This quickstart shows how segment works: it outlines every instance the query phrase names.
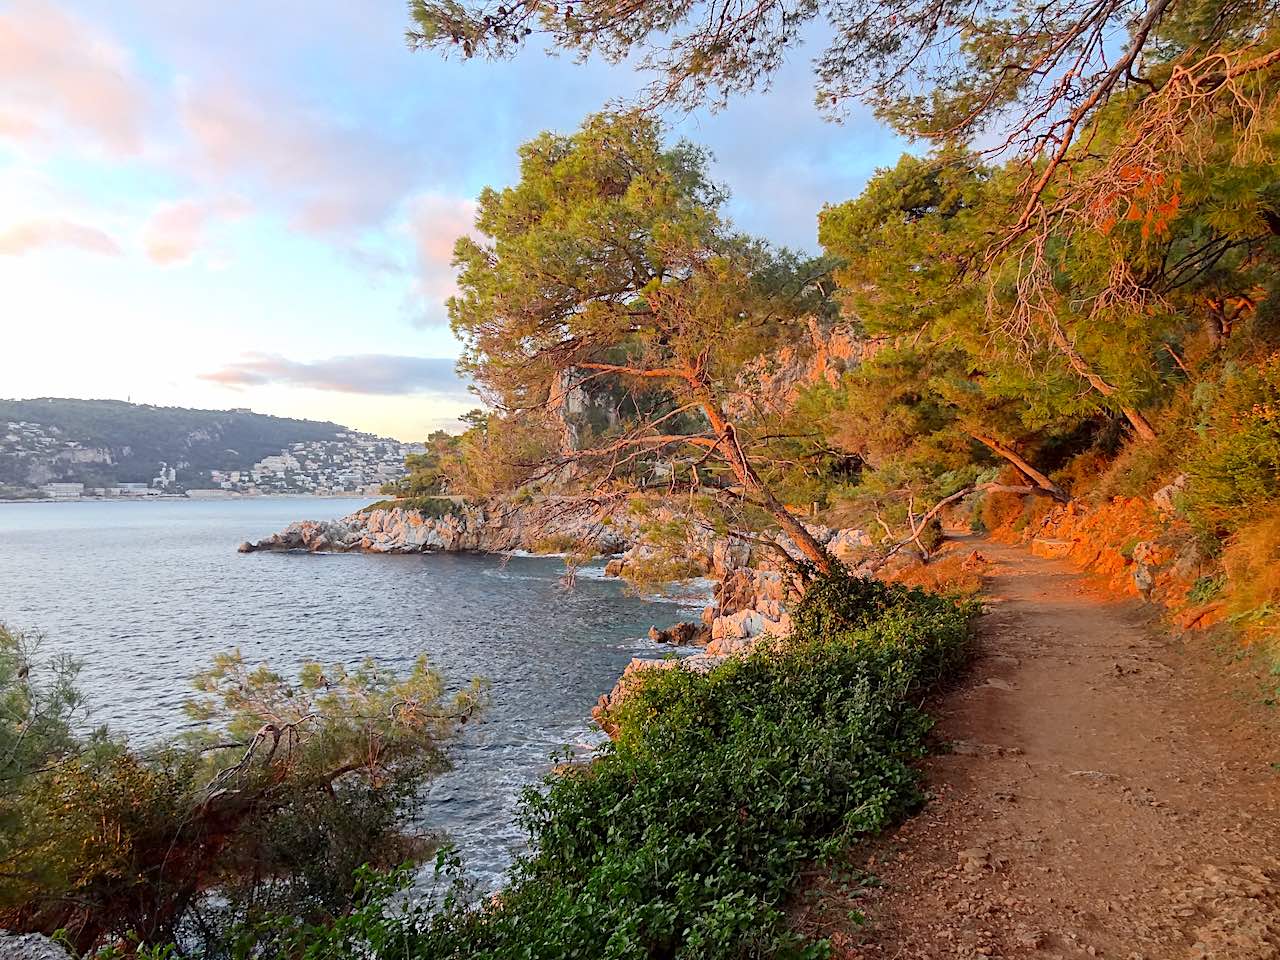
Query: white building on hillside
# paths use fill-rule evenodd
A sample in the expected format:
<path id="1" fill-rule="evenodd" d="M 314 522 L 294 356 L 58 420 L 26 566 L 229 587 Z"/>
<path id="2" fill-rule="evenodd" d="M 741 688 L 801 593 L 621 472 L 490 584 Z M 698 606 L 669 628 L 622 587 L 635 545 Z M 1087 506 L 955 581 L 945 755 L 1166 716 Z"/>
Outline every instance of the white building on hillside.
<path id="1" fill-rule="evenodd" d="M 56 498 L 72 498 L 84 496 L 84 484 L 77 482 L 53 482 L 46 484 L 40 489 L 49 496 Z"/>

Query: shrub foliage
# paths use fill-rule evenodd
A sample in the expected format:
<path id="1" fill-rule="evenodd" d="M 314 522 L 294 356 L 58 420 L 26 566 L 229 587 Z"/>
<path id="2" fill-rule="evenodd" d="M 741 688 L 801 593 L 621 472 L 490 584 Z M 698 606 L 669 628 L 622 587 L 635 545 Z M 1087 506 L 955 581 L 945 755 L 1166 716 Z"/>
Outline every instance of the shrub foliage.
<path id="1" fill-rule="evenodd" d="M 222 655 L 196 682 L 201 695 L 188 706 L 195 726 L 184 736 L 140 747 L 102 731 L 82 735 L 81 701 L 74 687 L 75 664 L 42 657 L 32 639 L 0 628 L 0 928 L 59 934 L 86 954 L 115 942 L 150 947 L 181 943 L 183 953 L 211 958 L 265 955 L 236 947 L 258 941 L 254 929 L 273 916 L 288 916 L 286 927 L 330 922 L 352 908 L 357 868 L 368 863 L 383 870 L 427 853 L 432 838 L 405 829 L 425 782 L 448 766 L 445 748 L 461 720 L 478 707 L 484 691 L 478 684 L 448 696 L 441 676 L 421 661 L 403 678 L 366 662 L 357 669 L 308 663 L 294 679 L 248 665 L 238 653 Z"/>
<path id="2" fill-rule="evenodd" d="M 526 792 L 520 813 L 532 850 L 513 867 L 509 885 L 495 900 L 478 904 L 453 899 L 440 911 L 344 923 L 308 945 L 312 957 L 353 956 L 376 941 L 382 958 L 690 958 L 824 955 L 825 945 L 805 941 L 786 924 L 786 900 L 801 867 L 885 826 L 921 802 L 914 761 L 922 754 L 930 721 L 918 705 L 923 694 L 959 663 L 965 652 L 970 609 L 922 592 L 840 575 L 817 581 L 797 612 L 794 636 L 766 642 L 708 672 L 657 670 L 647 673 L 614 713 L 620 734 L 590 766 L 549 778 L 543 789 Z"/>

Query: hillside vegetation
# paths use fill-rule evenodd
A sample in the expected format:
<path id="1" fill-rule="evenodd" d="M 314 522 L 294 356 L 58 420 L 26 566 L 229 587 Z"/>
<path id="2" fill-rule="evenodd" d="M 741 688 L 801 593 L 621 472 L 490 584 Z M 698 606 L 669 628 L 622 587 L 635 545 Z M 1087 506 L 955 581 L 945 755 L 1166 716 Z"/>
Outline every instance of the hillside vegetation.
<path id="1" fill-rule="evenodd" d="M 133 404 L 120 401 L 45 398 L 25 400 L 0 400 L 0 428 L 6 422 L 34 422 L 59 441 L 75 441 L 84 452 L 74 457 L 59 449 L 33 450 L 28 446 L 0 448 L 0 485 L 35 486 L 50 480 L 83 482 L 89 485 L 108 485 L 114 482 L 150 482 L 162 462 L 182 470 L 184 486 L 200 487 L 211 469 L 240 470 L 297 442 L 332 440 L 346 429 L 338 424 L 269 416 L 244 410 L 206 410 Z"/>

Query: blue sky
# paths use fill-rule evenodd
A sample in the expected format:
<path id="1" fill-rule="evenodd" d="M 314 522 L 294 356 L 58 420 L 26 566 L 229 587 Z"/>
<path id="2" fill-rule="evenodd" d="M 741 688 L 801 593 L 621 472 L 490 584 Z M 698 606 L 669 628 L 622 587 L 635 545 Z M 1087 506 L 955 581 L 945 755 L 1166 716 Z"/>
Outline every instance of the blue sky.
<path id="1" fill-rule="evenodd" d="M 459 346 L 448 331 L 443 305 L 452 288 L 452 240 L 471 226 L 472 199 L 483 186 L 512 182 L 517 145 L 544 129 L 572 131 L 585 115 L 638 90 L 643 80 L 625 68 L 532 55 L 513 63 L 447 63 L 404 47 L 405 7 L 399 0 L 17 0 L 0 4 L 0 396 L 131 397 L 135 402 L 220 408 L 248 406 L 265 413 L 326 419 L 405 439 L 418 439 L 476 404 L 451 371 Z M 732 190 L 731 213 L 740 226 L 781 244 L 814 249 L 815 217 L 822 204 L 855 195 L 876 167 L 892 162 L 903 146 L 873 120 L 856 114 L 840 126 L 824 121 L 812 105 L 810 67 L 802 50 L 768 93 L 737 101 L 726 110 L 669 117 L 673 133 L 710 146 L 717 158 L 712 173 Z"/>

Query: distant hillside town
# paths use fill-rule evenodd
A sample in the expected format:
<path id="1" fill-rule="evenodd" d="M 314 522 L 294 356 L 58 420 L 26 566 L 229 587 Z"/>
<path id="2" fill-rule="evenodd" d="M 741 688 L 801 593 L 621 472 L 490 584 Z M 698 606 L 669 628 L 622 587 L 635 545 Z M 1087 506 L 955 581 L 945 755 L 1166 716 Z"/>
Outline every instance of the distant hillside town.
<path id="1" fill-rule="evenodd" d="M 426 447 L 422 443 L 407 444 L 359 432 L 344 432 L 332 441 L 314 441 L 294 444 L 277 454 L 262 458 L 246 470 L 212 470 L 211 479 L 216 486 L 213 490 L 188 492 L 217 495 L 217 491 L 247 493 L 296 493 L 325 494 L 355 492 L 376 495 L 384 484 L 406 477 L 405 458 L 410 454 L 423 453 Z"/>
<path id="2" fill-rule="evenodd" d="M 408 444 L 326 423 L 265 416 L 248 410 L 204 411 L 99 401 L 50 399 L 0 402 L 0 499 L 186 496 L 208 498 L 273 494 L 376 495 L 383 485 L 406 476 L 405 457 L 424 450 L 423 444 Z"/>

